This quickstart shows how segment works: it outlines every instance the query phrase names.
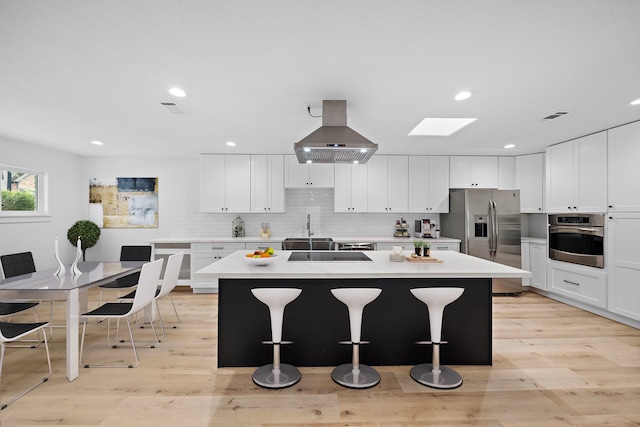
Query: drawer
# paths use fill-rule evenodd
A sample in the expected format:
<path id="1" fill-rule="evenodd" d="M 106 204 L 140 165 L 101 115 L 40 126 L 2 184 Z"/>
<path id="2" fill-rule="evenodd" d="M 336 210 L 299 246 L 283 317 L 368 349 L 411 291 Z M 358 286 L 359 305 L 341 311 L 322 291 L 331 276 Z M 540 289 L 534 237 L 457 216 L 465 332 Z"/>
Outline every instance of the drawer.
<path id="1" fill-rule="evenodd" d="M 606 296 L 607 292 L 606 285 L 606 274 L 599 272 L 591 272 L 587 270 L 580 271 L 579 268 L 566 268 L 559 266 L 554 263 L 550 267 L 550 291 L 559 294 L 563 295 L 572 299 L 602 308 L 606 308 Z"/>
<path id="2" fill-rule="evenodd" d="M 191 248 L 192 252 L 197 253 L 218 252 L 231 253 L 238 250 L 245 250 L 245 243 L 235 242 L 210 242 L 208 243 L 192 243 Z"/>
<path id="3" fill-rule="evenodd" d="M 435 243 L 430 243 L 430 249 L 433 250 L 450 250 L 454 251 L 459 252 L 459 244 L 457 243 L 443 243 L 433 242 Z"/>
<path id="4" fill-rule="evenodd" d="M 249 243 L 246 243 L 246 247 L 244 248 L 250 251 L 261 250 L 263 251 L 270 247 L 277 251 L 282 247 L 282 246 L 281 242 L 266 242 L 264 243 L 253 242 Z"/>

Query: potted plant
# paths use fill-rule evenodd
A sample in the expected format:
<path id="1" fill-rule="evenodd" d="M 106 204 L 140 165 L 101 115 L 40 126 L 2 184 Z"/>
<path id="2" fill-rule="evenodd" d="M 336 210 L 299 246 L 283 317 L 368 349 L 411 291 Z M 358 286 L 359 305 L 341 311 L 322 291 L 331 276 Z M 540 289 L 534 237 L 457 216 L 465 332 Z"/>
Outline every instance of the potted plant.
<path id="1" fill-rule="evenodd" d="M 77 244 L 78 236 L 81 241 L 81 248 L 83 255 L 83 261 L 85 261 L 85 253 L 87 249 L 96 245 L 101 233 L 100 228 L 94 222 L 87 220 L 80 220 L 73 224 L 67 233 L 67 237 L 70 243 L 75 247 Z"/>
<path id="2" fill-rule="evenodd" d="M 423 248 L 423 256 L 428 257 L 430 256 L 430 244 L 428 243 L 424 243 Z"/>
<path id="3" fill-rule="evenodd" d="M 423 244 L 422 240 L 415 240 L 413 241 L 415 253 L 418 256 L 422 256 L 422 248 Z"/>

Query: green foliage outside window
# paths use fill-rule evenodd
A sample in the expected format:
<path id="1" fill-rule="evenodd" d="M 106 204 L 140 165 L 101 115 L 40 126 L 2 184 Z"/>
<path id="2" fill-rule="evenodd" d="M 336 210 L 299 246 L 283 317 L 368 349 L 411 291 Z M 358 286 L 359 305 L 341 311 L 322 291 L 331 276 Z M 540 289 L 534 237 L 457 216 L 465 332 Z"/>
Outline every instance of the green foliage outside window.
<path id="1" fill-rule="evenodd" d="M 32 193 L 25 191 L 16 191 L 2 190 L 2 211 L 35 211 L 35 197 Z"/>

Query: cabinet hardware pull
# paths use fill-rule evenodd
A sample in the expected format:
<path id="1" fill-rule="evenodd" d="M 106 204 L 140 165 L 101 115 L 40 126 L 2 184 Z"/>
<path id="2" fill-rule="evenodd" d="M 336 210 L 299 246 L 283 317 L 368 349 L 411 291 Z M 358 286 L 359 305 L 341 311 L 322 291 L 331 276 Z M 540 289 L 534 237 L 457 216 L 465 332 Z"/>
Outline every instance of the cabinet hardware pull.
<path id="1" fill-rule="evenodd" d="M 224 250 L 224 247 L 211 247 L 212 250 Z"/>
<path id="2" fill-rule="evenodd" d="M 566 283 L 578 286 L 580 286 L 580 284 L 576 282 L 569 281 L 565 279 L 566 280 L 562 280 Z"/>

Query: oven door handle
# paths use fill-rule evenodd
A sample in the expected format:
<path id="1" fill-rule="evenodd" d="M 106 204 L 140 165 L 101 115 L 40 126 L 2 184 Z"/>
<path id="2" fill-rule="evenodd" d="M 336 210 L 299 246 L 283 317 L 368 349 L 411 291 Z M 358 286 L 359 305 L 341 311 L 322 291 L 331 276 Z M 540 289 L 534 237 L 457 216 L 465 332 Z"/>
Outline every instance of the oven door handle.
<path id="1" fill-rule="evenodd" d="M 549 230 L 550 234 L 559 233 L 589 234 L 602 236 L 604 231 L 603 227 L 586 227 L 564 226 L 551 226 Z"/>

